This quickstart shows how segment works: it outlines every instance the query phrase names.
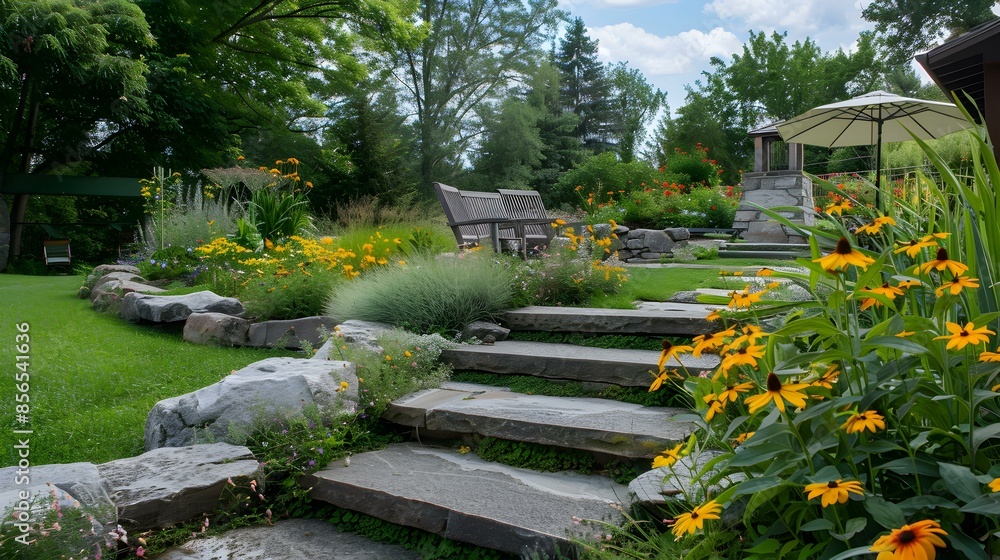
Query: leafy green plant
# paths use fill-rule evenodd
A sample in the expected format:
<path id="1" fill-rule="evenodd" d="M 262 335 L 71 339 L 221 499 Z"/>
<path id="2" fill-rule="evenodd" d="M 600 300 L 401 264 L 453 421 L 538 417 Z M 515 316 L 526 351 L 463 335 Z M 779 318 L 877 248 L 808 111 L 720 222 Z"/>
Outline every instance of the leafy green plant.
<path id="1" fill-rule="evenodd" d="M 245 281 L 239 290 L 240 298 L 244 301 L 247 315 L 257 321 L 292 319 L 314 316 L 323 314 L 325 299 L 334 285 L 344 280 L 333 271 L 327 270 L 320 265 L 314 266 L 310 265 L 289 267 L 281 264 L 261 264 L 259 269 L 262 273 Z"/>
<path id="2" fill-rule="evenodd" d="M 592 452 L 570 449 L 560 449 L 550 446 L 527 442 L 513 441 L 490 437 L 486 437 L 476 444 L 475 453 L 480 457 L 488 461 L 497 462 L 512 466 L 540 471 L 553 472 L 568 470 L 572 470 L 587 474 L 593 471 L 596 466 Z"/>
<path id="3" fill-rule="evenodd" d="M 513 391 L 526 394 L 554 396 L 601 398 L 642 405 L 643 406 L 690 407 L 691 403 L 687 394 L 681 391 L 661 391 L 651 392 L 644 388 L 616 386 L 612 385 L 599 389 L 585 386 L 577 382 L 555 382 L 540 377 L 470 372 L 456 372 L 450 377 L 454 381 L 509 388 Z"/>
<path id="4" fill-rule="evenodd" d="M 82 554 L 96 558 L 101 557 L 103 551 L 120 551 L 122 559 L 130 550 L 133 552 L 142 548 L 137 542 L 129 547 L 127 537 L 123 543 L 119 537 L 126 534 L 120 525 L 115 526 L 116 512 L 110 502 L 104 507 L 82 504 L 70 495 L 50 485 L 48 495 L 38 492 L 0 511 L 5 522 L 0 525 L 0 550 L 5 558 L 13 560 L 44 560 Z"/>
<path id="5" fill-rule="evenodd" d="M 509 308 L 512 295 L 512 282 L 509 268 L 481 253 L 464 253 L 454 258 L 436 258 L 424 256 L 413 258 L 403 266 L 385 267 L 363 276 L 356 281 L 337 286 L 327 304 L 327 314 L 344 319 L 359 319 L 385 322 L 423 332 L 457 330 L 471 321 L 493 318 Z"/>
<path id="6" fill-rule="evenodd" d="M 200 262 L 199 258 L 192 248 L 172 245 L 154 252 L 148 258 L 138 262 L 137 266 L 142 276 L 148 280 L 155 280 L 192 275 Z"/>
<path id="7" fill-rule="evenodd" d="M 422 530 L 393 524 L 365 514 L 331 506 L 325 506 L 315 513 L 319 518 L 329 521 L 341 529 L 357 533 L 376 541 L 398 544 L 408 549 L 418 551 L 424 560 L 502 560 L 508 556 L 500 552 L 450 540 Z"/>
<path id="8" fill-rule="evenodd" d="M 722 363 L 711 375 L 683 381 L 702 415 L 690 418 L 700 426 L 700 441 L 728 450 L 713 463 L 719 473 L 704 480 L 708 486 L 737 472 L 748 478 L 719 492 L 706 490 L 690 499 L 696 510 L 746 500 L 743 535 L 755 550 L 785 551 L 806 545 L 842 559 L 880 553 L 888 557 L 933 557 L 939 549 L 944 556 L 987 560 L 1000 551 L 1000 471 L 996 462 L 1000 432 L 1000 356 L 992 350 L 1000 324 L 1000 288 L 995 280 L 1000 272 L 1000 201 L 995 192 L 1000 173 L 991 148 L 977 131 L 972 133 L 975 179 L 970 185 L 951 171 L 940 156 L 924 144 L 925 152 L 942 177 L 940 184 L 925 178 L 916 185 L 916 197 L 890 198 L 889 216 L 876 216 L 857 228 L 835 211 L 827 212 L 828 228 L 794 226 L 775 209 L 766 210 L 772 218 L 809 236 L 814 258 L 797 261 L 808 273 L 773 272 L 810 290 L 814 299 L 801 303 L 770 332 L 760 329 L 760 319 L 792 307 L 767 298 L 767 289 L 734 291 L 720 332 L 694 339 L 694 352 L 720 350 Z M 690 525 L 679 537 L 690 546 L 698 546 L 701 526 Z M 693 350 L 673 348 L 675 354 Z"/>

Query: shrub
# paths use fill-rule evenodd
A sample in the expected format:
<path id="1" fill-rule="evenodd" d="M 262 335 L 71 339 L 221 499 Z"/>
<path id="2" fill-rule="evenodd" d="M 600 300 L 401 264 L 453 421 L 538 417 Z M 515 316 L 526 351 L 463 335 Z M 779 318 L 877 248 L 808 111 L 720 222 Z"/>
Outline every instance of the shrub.
<path id="1" fill-rule="evenodd" d="M 692 188 L 698 186 L 708 187 L 721 185 L 721 175 L 723 171 L 714 160 L 708 158 L 708 149 L 699 143 L 689 152 L 676 147 L 674 153 L 666 155 L 664 165 L 660 171 L 674 174 L 674 181 Z"/>
<path id="2" fill-rule="evenodd" d="M 578 167 L 563 174 L 553 189 L 549 202 L 554 204 L 567 203 L 580 203 L 581 199 L 580 194 L 584 194 L 583 200 L 586 200 L 588 194 L 593 196 L 595 203 L 599 204 L 606 201 L 607 197 L 616 198 L 625 192 L 661 184 L 665 181 L 669 183 L 671 178 L 661 173 L 648 163 L 642 162 L 622 163 L 610 151 L 589 158 Z"/>
<path id="3" fill-rule="evenodd" d="M 342 284 L 335 289 L 326 308 L 328 314 L 341 320 L 358 319 L 384 322 L 422 332 L 458 330 L 467 323 L 477 320 L 494 318 L 508 308 L 513 294 L 511 271 L 488 255 L 478 252 L 470 252 L 451 258 L 416 257 L 404 265 L 383 268 L 364 275 L 356 281 Z"/>
<path id="4" fill-rule="evenodd" d="M 166 278 L 175 278 L 193 274 L 200 261 L 197 255 L 191 247 L 179 246 L 169 246 L 164 249 L 153 252 L 149 258 L 138 262 L 137 266 L 142 276 L 148 280 L 156 280 Z"/>
<path id="5" fill-rule="evenodd" d="M 575 235 L 573 228 L 565 228 L 560 231 L 568 241 L 564 243 L 555 240 L 551 247 L 553 251 L 527 261 L 513 261 L 515 295 L 513 301 L 515 307 L 534 305 L 576 305 L 585 301 L 595 294 L 616 294 L 627 279 L 626 271 L 615 260 L 607 258 L 611 253 L 611 248 L 617 237 L 614 233 L 599 235 L 595 234 L 599 229 L 594 226 L 586 226 L 581 235 Z"/>
<path id="6" fill-rule="evenodd" d="M 239 293 L 239 297 L 244 301 L 247 315 L 255 321 L 293 319 L 323 314 L 326 298 L 337 281 L 335 273 L 324 269 L 320 266 L 286 267 L 281 264 L 264 265 L 260 275 L 245 282 Z"/>

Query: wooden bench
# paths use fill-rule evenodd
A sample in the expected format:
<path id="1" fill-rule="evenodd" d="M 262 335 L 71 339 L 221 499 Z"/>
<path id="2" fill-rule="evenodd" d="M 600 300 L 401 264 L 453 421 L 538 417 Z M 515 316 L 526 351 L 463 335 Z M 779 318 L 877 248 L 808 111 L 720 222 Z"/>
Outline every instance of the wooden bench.
<path id="1" fill-rule="evenodd" d="M 66 239 L 51 239 L 49 240 L 43 240 L 43 255 L 46 266 L 71 266 L 71 257 L 70 240 Z"/>
<path id="2" fill-rule="evenodd" d="M 441 183 L 434 183 L 435 190 L 445 212 L 449 227 L 454 231 L 459 248 L 467 248 L 481 244 L 484 240 L 489 239 L 494 250 L 499 253 L 502 248 L 501 241 L 518 241 L 520 254 L 526 255 L 528 242 L 526 228 L 548 224 L 548 218 L 513 218 L 503 203 L 501 194 L 471 191 L 463 191 Z"/>

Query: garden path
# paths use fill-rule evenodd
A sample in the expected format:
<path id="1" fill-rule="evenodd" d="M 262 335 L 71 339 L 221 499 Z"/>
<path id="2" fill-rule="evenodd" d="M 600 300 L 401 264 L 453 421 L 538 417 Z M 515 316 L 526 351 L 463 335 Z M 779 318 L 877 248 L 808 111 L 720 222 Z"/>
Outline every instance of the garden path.
<path id="1" fill-rule="evenodd" d="M 457 384 L 404 397 L 392 404 L 383 419 L 411 429 L 414 441 L 355 456 L 348 465 L 337 463 L 302 480 L 317 499 L 403 525 L 417 527 L 452 539 L 524 557 L 548 558 L 571 547 L 570 540 L 602 538 L 601 524 L 579 524 L 579 518 L 617 522 L 621 506 L 627 510 L 636 494 L 605 475 L 543 472 L 505 466 L 462 453 L 468 450 L 435 446 L 429 441 L 437 437 L 478 439 L 485 436 L 546 446 L 564 451 L 593 453 L 605 463 L 612 459 L 631 461 L 639 472 L 650 471 L 649 458 L 686 439 L 694 428 L 680 417 L 689 410 L 629 405 L 613 400 L 526 395 L 495 387 Z M 468 345 L 441 356 L 459 370 L 528 375 L 606 385 L 649 386 L 660 352 L 594 348 L 541 342 L 501 341 L 491 345 Z M 618 332 L 606 320 L 605 310 L 584 309 L 572 318 L 583 332 Z M 709 332 L 708 322 L 699 324 L 704 330 L 689 328 L 693 309 L 677 309 L 670 313 L 685 314 L 683 333 L 666 333 L 659 329 L 637 334 L 689 336 Z M 716 366 L 719 358 L 706 356 L 698 362 L 684 363 L 692 374 Z M 703 318 L 709 307 L 694 304 Z M 515 320 L 510 322 L 511 329 L 520 328 Z"/>

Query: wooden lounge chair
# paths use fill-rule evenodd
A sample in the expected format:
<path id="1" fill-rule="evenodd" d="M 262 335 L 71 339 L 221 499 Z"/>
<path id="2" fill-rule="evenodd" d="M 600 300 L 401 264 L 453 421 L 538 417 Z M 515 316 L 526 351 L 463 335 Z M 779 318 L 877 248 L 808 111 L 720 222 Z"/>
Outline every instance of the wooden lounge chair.
<path id="1" fill-rule="evenodd" d="M 461 191 L 453 187 L 439 183 L 434 183 L 435 190 L 445 212 L 449 225 L 453 230 L 460 248 L 475 246 L 489 238 L 496 253 L 502 250 L 501 241 L 517 241 L 520 253 L 526 254 L 525 228 L 545 223 L 548 219 L 512 219 L 508 214 L 499 194 L 473 191 Z"/>
<path id="2" fill-rule="evenodd" d="M 65 266 L 69 267 L 71 264 L 71 256 L 70 241 L 67 239 L 52 239 L 48 240 L 43 240 L 43 255 L 46 266 Z"/>
<path id="3" fill-rule="evenodd" d="M 544 247 L 548 245 L 555 233 L 551 225 L 553 219 L 548 217 L 540 195 L 536 190 L 521 190 L 497 189 L 507 213 L 511 218 L 524 224 L 523 238 L 526 246 L 524 250 L 526 251 L 528 247 Z"/>
<path id="4" fill-rule="evenodd" d="M 507 220 L 498 199 L 495 209 L 485 197 L 469 196 L 470 192 L 463 192 L 453 187 L 435 182 L 434 188 L 445 212 L 449 227 L 453 230 L 457 242 L 460 248 L 467 248 L 479 245 L 484 239 L 490 239 L 495 250 L 499 252 L 500 246 L 500 224 Z"/>

